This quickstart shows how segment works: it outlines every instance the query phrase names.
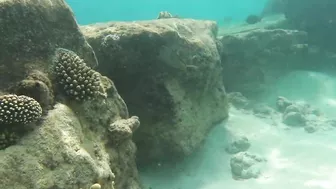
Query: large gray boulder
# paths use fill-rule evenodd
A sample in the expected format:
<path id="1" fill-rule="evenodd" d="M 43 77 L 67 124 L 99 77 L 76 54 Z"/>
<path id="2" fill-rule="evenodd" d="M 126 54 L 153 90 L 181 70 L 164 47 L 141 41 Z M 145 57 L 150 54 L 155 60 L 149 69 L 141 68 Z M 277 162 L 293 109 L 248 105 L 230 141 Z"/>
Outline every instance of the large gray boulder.
<path id="1" fill-rule="evenodd" d="M 300 62 L 304 62 L 304 56 L 307 52 L 307 46 L 304 41 L 307 37 L 305 32 L 280 29 L 263 29 L 244 30 L 234 33 L 227 33 L 220 39 L 224 47 L 223 55 L 226 61 L 222 61 L 225 67 L 223 76 L 227 86 L 227 90 L 232 91 L 237 91 L 242 92 L 245 96 L 252 97 L 259 94 L 267 89 L 268 85 L 272 83 L 278 77 L 282 75 L 286 72 L 300 67 Z"/>
<path id="2" fill-rule="evenodd" d="M 226 95 L 222 79 L 222 70 L 218 43 L 216 38 L 217 32 L 217 25 L 211 21 L 200 21 L 189 19 L 180 19 L 172 18 L 148 21 L 105 23 L 84 26 L 80 28 L 95 51 L 99 62 L 98 70 L 105 75 L 113 79 L 121 95 L 125 100 L 131 113 L 140 117 L 142 125 L 136 133 L 135 139 L 138 149 L 138 156 L 139 162 L 170 160 L 183 157 L 192 153 L 200 146 L 211 128 L 228 116 L 228 107 Z"/>
<path id="3" fill-rule="evenodd" d="M 335 11 L 336 7 L 336 1 L 330 0 L 283 0 L 284 8 L 284 12 L 287 19 L 293 28 L 306 31 L 309 35 L 309 42 L 316 45 L 334 52 L 336 51 L 336 46 L 334 40 L 330 40 L 334 35 L 336 31 L 336 21 L 335 23 L 336 15 Z"/>
<path id="4" fill-rule="evenodd" d="M 25 133 L 21 133 L 15 143 L 10 140 L 4 130 L 12 127 L 0 123 L 0 188 L 26 189 L 30 188 L 49 189 L 53 188 L 64 189 L 88 189 L 95 183 L 105 189 L 140 189 L 135 161 L 136 147 L 132 140 L 133 133 L 139 126 L 140 122 L 137 116 L 130 117 L 125 103 L 114 86 L 113 82 L 106 77 L 100 75 L 100 93 L 93 101 L 77 102 L 66 99 L 55 86 L 54 80 L 50 73 L 54 52 L 59 47 L 71 50 L 78 54 L 88 66 L 96 66 L 97 62 L 94 52 L 81 33 L 70 9 L 63 0 L 2 0 L 0 4 L 0 47 L 1 51 L 0 64 L 0 95 L 11 93 L 33 97 L 40 103 L 43 109 L 43 116 L 40 121 L 27 125 L 19 124 L 14 126 L 18 128 L 28 128 Z"/>
<path id="5" fill-rule="evenodd" d="M 272 85 L 276 82 L 279 77 L 282 77 L 291 72 L 297 70 L 306 70 L 326 72 L 331 72 L 335 67 L 334 63 L 336 59 L 335 53 L 327 51 L 320 47 L 310 43 L 309 44 L 307 31 L 284 29 L 283 20 L 278 22 L 274 21 L 271 25 L 266 22 L 256 26 L 238 26 L 235 28 L 231 28 L 222 33 L 220 40 L 223 47 L 222 56 L 224 71 L 223 77 L 227 91 L 232 92 L 237 91 L 250 98 L 258 97 L 261 94 L 268 91 Z"/>

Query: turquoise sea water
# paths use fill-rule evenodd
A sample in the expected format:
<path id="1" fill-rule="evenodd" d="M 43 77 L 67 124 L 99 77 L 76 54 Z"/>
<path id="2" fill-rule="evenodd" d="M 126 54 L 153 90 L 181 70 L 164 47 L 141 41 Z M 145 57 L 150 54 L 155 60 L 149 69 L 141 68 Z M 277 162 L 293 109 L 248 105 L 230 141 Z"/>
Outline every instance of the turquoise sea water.
<path id="1" fill-rule="evenodd" d="M 198 19 L 207 19 L 214 20 L 221 24 L 225 18 L 229 17 L 234 21 L 242 21 L 250 14 L 259 14 L 262 10 L 266 0 L 190 0 L 169 0 L 164 1 L 152 0 L 126 0 L 122 1 L 110 0 L 67 0 L 67 1 L 73 10 L 80 25 L 81 24 L 88 24 L 97 22 L 114 21 L 123 21 L 146 20 L 156 18 L 160 11 L 168 11 L 175 15 L 183 17 Z"/>

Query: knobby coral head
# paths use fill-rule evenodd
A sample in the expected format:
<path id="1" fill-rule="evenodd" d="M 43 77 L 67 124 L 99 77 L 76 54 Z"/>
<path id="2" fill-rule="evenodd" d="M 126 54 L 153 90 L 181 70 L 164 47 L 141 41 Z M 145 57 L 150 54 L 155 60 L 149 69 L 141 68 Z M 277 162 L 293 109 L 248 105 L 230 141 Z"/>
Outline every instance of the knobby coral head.
<path id="1" fill-rule="evenodd" d="M 98 93 L 100 86 L 100 77 L 99 73 L 87 66 L 83 59 L 80 58 L 77 54 L 72 51 L 60 48 L 56 50 L 55 55 L 53 59 L 53 73 L 55 76 L 56 82 L 66 95 L 69 97 L 79 101 L 89 100 L 95 97 Z"/>

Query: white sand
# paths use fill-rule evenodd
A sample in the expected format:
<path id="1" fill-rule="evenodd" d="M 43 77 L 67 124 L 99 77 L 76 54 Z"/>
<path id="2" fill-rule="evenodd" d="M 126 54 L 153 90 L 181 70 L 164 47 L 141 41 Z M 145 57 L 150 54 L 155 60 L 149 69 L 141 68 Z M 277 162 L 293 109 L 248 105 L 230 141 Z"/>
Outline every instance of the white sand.
<path id="1" fill-rule="evenodd" d="M 230 111 L 230 118 L 227 122 L 217 126 L 210 134 L 203 148 L 192 157 L 187 159 L 186 161 L 174 166 L 159 166 L 154 170 L 149 170 L 140 172 L 142 180 L 145 185 L 145 189 L 151 188 L 152 189 L 336 189 L 336 129 L 318 130 L 317 132 L 310 134 L 306 132 L 301 128 L 285 129 L 281 124 L 277 126 L 271 125 L 265 121 L 252 115 L 246 114 L 233 108 Z M 276 85 L 273 92 L 264 97 L 265 101 L 275 100 L 276 95 L 282 95 L 295 100 L 306 100 L 311 104 L 318 107 L 329 116 L 334 116 L 336 111 L 334 102 L 336 97 L 334 87 L 336 84 L 336 79 L 320 74 L 308 72 L 298 72 L 287 76 Z M 251 141 L 251 148 L 247 151 L 253 153 L 260 155 L 268 160 L 267 164 L 262 171 L 262 175 L 257 179 L 252 179 L 239 181 L 232 179 L 229 164 L 231 155 L 226 153 L 224 149 L 230 139 L 237 135 L 244 135 Z"/>

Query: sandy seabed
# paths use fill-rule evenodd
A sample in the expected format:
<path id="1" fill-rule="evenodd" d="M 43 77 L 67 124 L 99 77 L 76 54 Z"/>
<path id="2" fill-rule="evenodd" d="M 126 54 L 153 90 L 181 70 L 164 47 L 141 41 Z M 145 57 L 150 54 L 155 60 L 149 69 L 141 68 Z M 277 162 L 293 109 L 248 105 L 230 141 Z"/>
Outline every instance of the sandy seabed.
<path id="1" fill-rule="evenodd" d="M 245 112 L 231 107 L 229 120 L 215 127 L 209 135 L 203 148 L 191 157 L 180 163 L 175 165 L 159 165 L 155 168 L 151 168 L 146 170 L 140 170 L 141 179 L 147 189 L 267 189 L 336 189 L 336 128 L 330 127 L 324 127 L 313 133 L 306 133 L 302 127 L 292 128 L 288 128 L 280 122 L 275 125 L 261 118 Z M 334 118 L 336 113 L 335 98 L 336 100 L 336 78 L 317 73 L 309 72 L 294 72 L 281 79 L 274 87 L 273 93 L 269 93 L 263 98 L 266 102 L 271 99 L 275 99 L 277 95 L 282 95 L 290 98 L 294 100 L 304 100 L 317 107 L 330 118 Z M 231 139 L 237 136 L 244 136 L 248 138 L 251 144 L 248 152 L 259 155 L 268 160 L 261 170 L 261 174 L 258 179 L 238 180 L 233 180 L 230 168 L 230 159 L 233 155 L 226 153 L 225 148 Z"/>

